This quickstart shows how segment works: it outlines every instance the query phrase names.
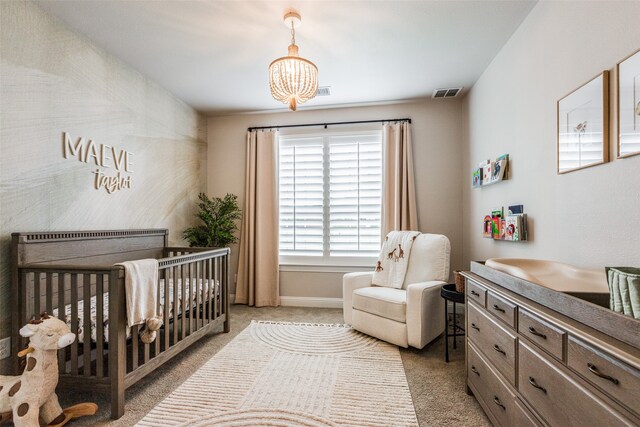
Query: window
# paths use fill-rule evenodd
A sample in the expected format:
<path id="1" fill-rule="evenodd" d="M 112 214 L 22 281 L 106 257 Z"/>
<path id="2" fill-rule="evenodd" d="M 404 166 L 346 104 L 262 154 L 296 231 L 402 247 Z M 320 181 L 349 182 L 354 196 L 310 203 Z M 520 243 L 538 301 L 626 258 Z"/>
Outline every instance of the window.
<path id="1" fill-rule="evenodd" d="M 280 262 L 284 264 L 331 265 L 359 265 L 368 264 L 379 254 L 381 237 L 382 150 L 380 131 L 368 132 L 346 133 L 318 136 L 281 136 L 279 143 Z"/>

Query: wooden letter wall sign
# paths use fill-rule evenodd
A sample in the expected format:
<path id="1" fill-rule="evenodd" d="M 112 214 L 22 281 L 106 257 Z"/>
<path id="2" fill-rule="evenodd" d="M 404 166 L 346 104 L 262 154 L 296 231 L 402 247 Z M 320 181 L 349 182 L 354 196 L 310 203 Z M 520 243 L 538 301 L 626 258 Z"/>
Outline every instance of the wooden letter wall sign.
<path id="1" fill-rule="evenodd" d="M 97 145 L 92 139 L 86 140 L 79 136 L 74 143 L 68 132 L 63 132 L 62 136 L 63 152 L 64 159 L 68 159 L 72 156 L 76 157 L 78 161 L 95 164 L 98 168 L 93 171 L 94 176 L 94 188 L 97 190 L 104 188 L 109 194 L 122 189 L 130 189 L 132 184 L 131 170 L 133 153 L 129 152 L 124 149 L 120 150 L 115 147 L 104 144 Z M 110 175 L 100 168 L 115 169 L 115 174 Z"/>

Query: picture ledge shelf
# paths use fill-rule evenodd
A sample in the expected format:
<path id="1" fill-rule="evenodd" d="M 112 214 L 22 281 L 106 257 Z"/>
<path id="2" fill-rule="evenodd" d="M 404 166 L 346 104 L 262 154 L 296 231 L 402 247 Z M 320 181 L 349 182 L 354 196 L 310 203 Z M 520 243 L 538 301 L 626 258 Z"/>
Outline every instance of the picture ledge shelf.
<path id="1" fill-rule="evenodd" d="M 509 171 L 509 154 L 504 154 L 493 161 L 491 160 L 485 160 L 478 164 L 477 168 L 472 171 L 472 188 L 479 188 L 494 184 L 508 179 Z"/>

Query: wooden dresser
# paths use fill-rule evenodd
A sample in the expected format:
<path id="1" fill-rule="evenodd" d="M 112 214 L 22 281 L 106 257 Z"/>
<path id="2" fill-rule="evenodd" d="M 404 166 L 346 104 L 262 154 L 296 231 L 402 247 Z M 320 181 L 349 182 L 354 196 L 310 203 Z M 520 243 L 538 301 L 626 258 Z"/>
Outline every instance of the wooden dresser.
<path id="1" fill-rule="evenodd" d="M 581 300 L 502 273 L 478 263 L 472 263 L 472 271 L 463 273 L 466 278 L 466 357 L 467 393 L 473 393 L 495 426 L 577 426 L 581 427 L 612 426 L 640 426 L 640 322 L 625 317 Z"/>

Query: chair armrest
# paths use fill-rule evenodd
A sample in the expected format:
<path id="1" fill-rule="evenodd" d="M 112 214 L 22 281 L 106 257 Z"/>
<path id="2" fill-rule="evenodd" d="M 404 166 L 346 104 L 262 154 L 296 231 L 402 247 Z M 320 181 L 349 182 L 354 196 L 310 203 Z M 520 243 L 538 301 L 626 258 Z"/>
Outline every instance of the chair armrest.
<path id="1" fill-rule="evenodd" d="M 352 304 L 352 293 L 357 289 L 371 286 L 373 276 L 373 272 L 355 272 L 353 273 L 348 273 L 343 276 L 343 310 L 344 320 L 346 324 L 351 324 Z"/>
<path id="2" fill-rule="evenodd" d="M 447 282 L 439 281 L 427 281 L 407 285 L 407 304 L 406 321 L 409 345 L 420 349 L 441 334 L 444 330 L 444 304 L 440 294 L 441 287 Z"/>

